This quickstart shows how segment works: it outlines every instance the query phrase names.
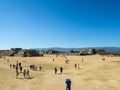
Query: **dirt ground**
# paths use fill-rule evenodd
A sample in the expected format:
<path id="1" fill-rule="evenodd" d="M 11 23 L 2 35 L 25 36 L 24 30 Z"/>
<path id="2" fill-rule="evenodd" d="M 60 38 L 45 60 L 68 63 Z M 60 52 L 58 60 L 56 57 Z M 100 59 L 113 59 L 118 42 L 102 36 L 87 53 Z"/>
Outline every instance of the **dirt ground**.
<path id="1" fill-rule="evenodd" d="M 71 89 L 72 90 L 120 90 L 120 57 L 111 57 L 105 56 L 106 61 L 102 61 L 102 59 L 103 57 L 98 55 L 88 56 L 66 56 L 67 58 L 63 57 L 65 56 L 60 56 L 56 57 L 55 55 L 46 55 L 43 57 L 25 57 L 27 58 L 19 57 L 6 57 L 6 59 L 0 58 L 0 90 L 64 90 L 66 89 L 65 80 L 68 78 L 70 78 L 72 82 Z M 15 69 L 10 69 L 9 65 L 12 64 L 16 64 L 16 62 L 17 60 L 22 63 L 23 68 L 26 69 L 28 68 L 29 70 L 29 66 L 30 64 L 34 64 L 38 67 L 41 66 L 43 67 L 42 71 L 31 71 L 30 69 L 30 74 L 31 78 L 29 79 L 25 79 L 24 80 L 23 75 L 24 74 L 20 73 L 17 80 L 16 77 Z M 80 64 L 80 68 L 79 69 L 75 69 L 74 66 L 75 62 L 76 64 Z M 60 67 L 64 67 L 63 74 L 60 74 L 60 70 L 59 69 Z M 54 67 L 57 67 L 58 71 L 59 72 L 55 75 L 54 71 Z M 69 64 L 66 64 L 65 61 L 67 59 L 69 60 Z M 82 63 L 82 59 L 84 60 Z M 9 62 L 6 61 L 9 60 Z M 53 60 L 54 57 L 54 62 Z"/>

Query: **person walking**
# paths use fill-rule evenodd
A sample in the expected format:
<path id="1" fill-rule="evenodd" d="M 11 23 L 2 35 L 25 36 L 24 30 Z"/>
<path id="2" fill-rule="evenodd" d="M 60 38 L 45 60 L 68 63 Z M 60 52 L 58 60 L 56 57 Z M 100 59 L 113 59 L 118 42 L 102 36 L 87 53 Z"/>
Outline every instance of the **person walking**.
<path id="1" fill-rule="evenodd" d="M 10 64 L 10 68 L 12 68 L 12 64 Z"/>
<path id="2" fill-rule="evenodd" d="M 20 71 L 22 74 L 22 66 L 20 66 Z"/>
<path id="3" fill-rule="evenodd" d="M 16 64 L 13 64 L 13 68 L 14 70 L 16 66 L 14 65 Z"/>
<path id="4" fill-rule="evenodd" d="M 16 73 L 16 79 L 18 79 L 19 72 L 17 70 Z"/>
<path id="5" fill-rule="evenodd" d="M 71 90 L 71 80 L 70 79 L 66 79 L 65 83 L 66 85 L 66 90 Z"/>
<path id="6" fill-rule="evenodd" d="M 53 61 L 54 63 L 54 59 L 53 57 Z"/>
<path id="7" fill-rule="evenodd" d="M 63 67 L 60 67 L 60 72 L 62 75 L 63 69 Z"/>
<path id="8" fill-rule="evenodd" d="M 16 67 L 20 66 L 18 64 L 18 59 L 16 62 Z"/>
<path id="9" fill-rule="evenodd" d="M 78 69 L 80 69 L 80 64 L 76 65 L 78 66 Z"/>
<path id="10" fill-rule="evenodd" d="M 74 66 L 76 70 L 77 64 L 74 65 Z"/>
<path id="11" fill-rule="evenodd" d="M 42 69 L 41 65 L 39 68 L 40 72 Z"/>
<path id="12" fill-rule="evenodd" d="M 26 73 L 28 80 L 30 78 L 29 71 L 29 69 L 27 69 Z"/>
<path id="13" fill-rule="evenodd" d="M 19 71 L 18 72 L 18 67 L 16 67 L 16 79 L 18 79 Z"/>
<path id="14" fill-rule="evenodd" d="M 57 74 L 57 68 L 55 66 L 54 71 L 55 69 L 55 74 Z"/>
<path id="15" fill-rule="evenodd" d="M 25 80 L 26 77 L 26 70 L 24 68 L 23 74 Z"/>

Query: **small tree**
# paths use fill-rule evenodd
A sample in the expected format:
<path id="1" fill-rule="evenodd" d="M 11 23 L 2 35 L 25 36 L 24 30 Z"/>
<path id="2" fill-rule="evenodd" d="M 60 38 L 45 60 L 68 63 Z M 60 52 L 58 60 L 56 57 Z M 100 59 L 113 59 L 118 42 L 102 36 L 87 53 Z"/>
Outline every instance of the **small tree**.
<path id="1" fill-rule="evenodd" d="M 72 53 L 76 52 L 73 50 L 68 51 L 71 53 Z"/>
<path id="2" fill-rule="evenodd" d="M 103 49 L 98 49 L 97 52 L 97 54 L 104 55 L 106 55 L 107 54 L 105 50 Z"/>

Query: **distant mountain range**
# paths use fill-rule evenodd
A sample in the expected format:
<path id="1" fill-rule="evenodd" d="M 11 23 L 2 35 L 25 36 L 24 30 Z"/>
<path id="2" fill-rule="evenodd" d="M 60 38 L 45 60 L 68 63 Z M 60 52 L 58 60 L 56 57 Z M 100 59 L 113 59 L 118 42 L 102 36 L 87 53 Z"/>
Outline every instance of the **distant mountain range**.
<path id="1" fill-rule="evenodd" d="M 97 50 L 99 49 L 103 49 L 107 52 L 120 52 L 120 47 L 94 47 L 80 48 L 65 48 L 57 47 L 53 47 L 51 48 L 34 48 L 34 50 L 50 50 L 50 49 L 58 51 L 69 52 L 71 50 L 80 51 L 78 50 L 83 50 L 89 48 L 93 48 Z"/>

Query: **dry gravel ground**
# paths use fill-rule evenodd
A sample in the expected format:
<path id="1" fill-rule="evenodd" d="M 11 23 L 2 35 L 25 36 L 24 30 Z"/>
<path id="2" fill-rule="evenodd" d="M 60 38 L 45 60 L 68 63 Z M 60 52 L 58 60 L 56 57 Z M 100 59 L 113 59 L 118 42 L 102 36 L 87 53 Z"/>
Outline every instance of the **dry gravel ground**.
<path id="1" fill-rule="evenodd" d="M 65 80 L 66 78 L 70 78 L 72 81 L 72 83 L 71 90 L 120 90 L 120 57 L 105 57 L 106 59 L 106 61 L 102 61 L 102 57 L 98 55 L 88 56 L 67 56 L 67 60 L 68 58 L 70 60 L 70 64 L 65 64 L 65 58 L 63 57 L 57 57 L 54 55 L 45 55 L 45 57 L 28 57 L 24 58 L 20 57 L 6 57 L 6 60 L 0 58 L 0 90 L 65 90 Z M 22 63 L 23 68 L 29 68 L 30 63 L 31 64 L 34 64 L 39 67 L 40 66 L 44 67 L 42 71 L 30 71 L 30 73 L 31 79 L 23 79 L 23 75 L 21 73 L 18 77 L 20 78 L 16 80 L 15 71 L 14 69 L 10 69 L 9 66 L 11 64 L 15 64 L 17 60 Z M 64 69 L 64 70 L 63 74 L 59 75 L 59 69 L 61 65 Z M 75 63 L 79 63 L 80 65 L 80 69 L 74 69 L 74 65 Z M 58 69 L 58 73 L 56 76 L 54 73 L 54 67 L 57 67 Z M 54 57 L 55 61 L 53 63 L 53 59 Z M 84 60 L 84 62 L 82 62 L 82 57 Z M 9 59 L 9 62 L 7 62 L 7 59 Z M 22 61 L 27 61 L 25 62 Z"/>

